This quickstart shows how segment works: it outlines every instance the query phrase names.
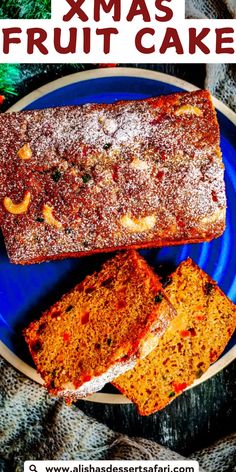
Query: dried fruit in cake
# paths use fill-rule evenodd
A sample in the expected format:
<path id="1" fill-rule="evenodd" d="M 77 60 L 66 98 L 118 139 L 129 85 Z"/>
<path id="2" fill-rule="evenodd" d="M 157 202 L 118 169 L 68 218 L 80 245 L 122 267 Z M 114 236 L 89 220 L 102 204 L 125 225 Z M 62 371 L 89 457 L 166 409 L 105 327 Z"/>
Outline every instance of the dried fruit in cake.
<path id="1" fill-rule="evenodd" d="M 226 203 L 223 166 L 221 157 L 219 131 L 216 114 L 208 91 L 196 91 L 137 101 L 118 102 L 113 104 L 55 108 L 51 109 L 2 114 L 0 118 L 0 222 L 10 260 L 15 263 L 26 264 L 67 257 L 72 257 L 124 248 L 157 247 L 210 240 L 221 235 L 225 227 Z M 4 202 L 7 197 L 16 205 L 21 203 L 27 193 L 32 197 L 26 212 L 16 213 L 9 211 Z"/>
<path id="2" fill-rule="evenodd" d="M 134 250 L 117 256 L 105 263 L 100 272 L 87 277 L 82 283 L 77 286 L 44 314 L 39 321 L 34 322 L 23 332 L 38 371 L 44 380 L 49 392 L 73 400 L 87 395 L 102 388 L 105 383 L 111 381 L 121 373 L 134 366 L 138 359 L 147 355 L 156 345 L 160 336 L 167 327 L 170 321 L 176 313 L 170 304 L 157 277 L 142 258 Z"/>
<path id="3" fill-rule="evenodd" d="M 139 361 L 133 369 L 117 378 L 113 383 L 122 392 L 135 403 L 141 415 L 149 415 L 163 408 L 204 373 L 209 368 L 210 364 L 216 361 L 226 346 L 236 327 L 236 307 L 221 290 L 214 281 L 191 260 L 187 259 L 179 266 L 166 285 L 165 291 L 177 312 L 177 316 L 173 319 L 155 349 L 144 359 Z"/>

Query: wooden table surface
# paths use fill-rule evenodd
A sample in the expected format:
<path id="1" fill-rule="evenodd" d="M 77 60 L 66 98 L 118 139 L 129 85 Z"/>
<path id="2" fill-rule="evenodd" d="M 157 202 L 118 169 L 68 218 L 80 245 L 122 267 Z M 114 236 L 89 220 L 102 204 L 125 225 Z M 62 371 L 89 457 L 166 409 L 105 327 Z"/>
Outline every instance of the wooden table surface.
<path id="1" fill-rule="evenodd" d="M 214 377 L 202 384 L 186 392 L 162 411 L 149 417 L 139 417 L 133 405 L 105 405 L 81 401 L 77 404 L 85 413 L 104 423 L 114 430 L 132 436 L 139 436 L 152 439 L 180 453 L 187 455 L 201 447 L 205 447 L 224 435 L 235 430 L 236 420 L 236 362 L 234 362 Z M 75 72 L 75 67 L 67 65 L 23 65 L 25 73 L 19 88 L 19 98 L 34 90 L 40 86 L 64 75 Z M 200 87 L 204 87 L 205 71 L 205 66 L 192 64 L 178 65 L 169 64 L 165 65 L 121 64 L 125 66 L 131 66 L 151 69 L 175 75 Z M 6 100 L 5 109 L 16 101 L 16 97 Z M 81 70 L 88 67 L 81 66 Z"/>
<path id="2" fill-rule="evenodd" d="M 184 455 L 187 455 L 196 450 L 207 446 L 230 432 L 235 431 L 236 419 L 236 362 L 233 363 L 215 376 L 204 383 L 184 393 L 163 410 L 148 417 L 140 417 L 133 405 L 104 405 L 82 401 L 78 402 L 78 406 L 82 411 L 101 422 L 107 425 L 112 429 L 130 436 L 143 437 L 154 440 L 163 445 Z"/>

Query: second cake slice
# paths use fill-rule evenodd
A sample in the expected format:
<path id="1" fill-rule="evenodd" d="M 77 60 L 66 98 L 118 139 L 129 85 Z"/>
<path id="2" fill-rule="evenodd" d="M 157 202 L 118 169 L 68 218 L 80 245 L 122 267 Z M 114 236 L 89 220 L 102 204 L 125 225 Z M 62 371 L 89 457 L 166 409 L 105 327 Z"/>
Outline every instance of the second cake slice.
<path id="1" fill-rule="evenodd" d="M 171 302 L 176 309 L 177 314 L 160 340 L 157 347 L 144 359 L 139 361 L 134 369 L 115 380 L 114 385 L 131 400 L 135 403 L 141 415 L 149 415 L 163 408 L 189 386 L 207 370 L 211 363 L 215 362 L 222 353 L 234 331 L 236 327 L 236 307 L 227 297 L 217 285 L 215 281 L 195 264 L 191 259 L 186 259 L 165 283 L 165 290 Z"/>
<path id="2" fill-rule="evenodd" d="M 107 383 L 134 366 L 139 358 L 143 358 L 152 351 L 157 344 L 159 338 L 166 329 L 175 313 L 164 293 L 157 277 L 140 256 L 134 250 L 117 256 L 105 263 L 100 272 L 89 276 L 43 315 L 40 320 L 32 323 L 25 331 L 25 337 L 38 371 L 42 375 L 49 392 L 73 400 L 85 396 L 101 389 Z"/>

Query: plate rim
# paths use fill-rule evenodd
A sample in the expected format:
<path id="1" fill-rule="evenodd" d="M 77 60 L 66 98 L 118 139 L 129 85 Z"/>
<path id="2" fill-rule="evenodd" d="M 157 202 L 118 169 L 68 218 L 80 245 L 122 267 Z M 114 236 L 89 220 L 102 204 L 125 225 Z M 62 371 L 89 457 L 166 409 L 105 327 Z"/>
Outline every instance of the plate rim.
<path id="1" fill-rule="evenodd" d="M 87 71 L 73 73 L 45 84 L 27 95 L 18 101 L 6 111 L 6 113 L 20 111 L 34 101 L 60 88 L 80 82 L 102 78 L 123 77 L 131 77 L 148 79 L 165 83 L 179 87 L 187 91 L 191 91 L 198 90 L 198 87 L 184 80 L 168 74 L 141 68 L 121 67 L 109 68 L 94 69 Z M 30 366 L 14 353 L 0 340 L 0 355 L 15 368 L 32 380 L 42 385 L 44 383 L 41 377 L 34 368 Z M 189 390 L 211 378 L 229 365 L 236 357 L 236 344 L 221 358 L 216 362 L 210 366 L 206 373 L 185 390 Z M 110 404 L 129 404 L 132 402 L 123 395 L 119 394 L 100 393 L 98 392 L 85 399 L 85 401 Z M 218 99 L 213 96 L 213 101 L 216 108 L 219 111 L 236 126 L 236 113 Z"/>
<path id="2" fill-rule="evenodd" d="M 125 77 L 135 77 L 148 79 L 162 82 L 177 86 L 186 90 L 187 91 L 192 91 L 200 89 L 191 83 L 177 77 L 157 71 L 152 71 L 148 69 L 125 67 L 118 67 L 116 68 L 108 68 L 94 69 L 87 71 L 77 72 L 55 80 L 48 83 L 38 88 L 18 101 L 5 112 L 9 112 L 20 111 L 28 105 L 34 100 L 38 99 L 43 96 L 58 89 L 71 84 L 88 80 L 103 78 L 124 76 Z M 215 106 L 220 111 L 236 126 L 236 113 L 218 99 L 212 95 Z"/>

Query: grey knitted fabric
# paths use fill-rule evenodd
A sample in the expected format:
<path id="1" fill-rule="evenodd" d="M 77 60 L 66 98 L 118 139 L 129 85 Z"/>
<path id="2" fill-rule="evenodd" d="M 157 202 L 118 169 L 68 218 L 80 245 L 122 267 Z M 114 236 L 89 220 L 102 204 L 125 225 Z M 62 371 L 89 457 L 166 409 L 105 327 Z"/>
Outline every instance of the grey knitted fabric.
<path id="1" fill-rule="evenodd" d="M 236 64 L 206 64 L 206 76 L 205 87 L 210 90 L 212 94 L 216 96 L 221 100 L 229 105 L 232 109 L 236 111 Z M 204 19 L 211 18 L 236 18 L 236 0 L 186 0 L 186 18 L 200 18 Z"/>
<path id="2" fill-rule="evenodd" d="M 225 471 L 230 472 L 236 472 L 236 433 L 234 433 L 229 436 L 216 442 L 210 447 L 204 449 L 196 452 L 194 454 L 191 458 L 197 460 L 206 471 L 210 471 L 223 472 Z"/>
<path id="3" fill-rule="evenodd" d="M 51 398 L 44 388 L 28 379 L 18 372 L 0 357 L 0 472 L 19 472 L 23 470 L 23 463 L 27 460 L 86 460 L 133 460 L 182 460 L 186 458 L 152 441 L 140 438 L 131 438 L 114 432 L 107 427 L 88 417 L 77 408 L 66 406 L 63 400 Z M 199 451 L 188 458 L 198 460 L 201 467 L 200 472 L 236 472 L 236 434 L 227 438 L 204 450 Z"/>
<path id="4" fill-rule="evenodd" d="M 23 464 L 25 460 L 75 460 L 83 460 L 87 459 L 100 460 L 104 459 L 115 460 L 144 459 L 173 460 L 184 459 L 179 455 L 151 441 L 143 439 L 132 439 L 114 432 L 105 426 L 88 417 L 77 408 L 66 406 L 63 401 L 49 397 L 45 389 L 20 374 L 0 358 L 0 472 L 19 472 L 23 470 Z M 207 472 L 216 471 L 210 467 Z"/>
<path id="5" fill-rule="evenodd" d="M 174 452 L 151 441 L 124 436 L 114 432 L 105 426 L 88 417 L 76 407 L 68 407 L 60 400 L 49 397 L 45 389 L 20 374 L 0 358 L 0 472 L 19 472 L 23 470 L 23 461 L 28 460 L 52 459 L 59 460 L 100 459 L 138 459 L 172 460 L 184 459 Z M 203 472 L 236 472 L 236 435 L 232 435 L 207 449 L 196 452 L 191 458 L 199 461 Z M 236 67 L 232 65 L 212 65 L 208 64 L 205 85 L 212 93 L 236 111 Z M 186 9 L 186 17 L 197 18 L 232 18 L 236 12 L 236 0 L 187 0 Z"/>

